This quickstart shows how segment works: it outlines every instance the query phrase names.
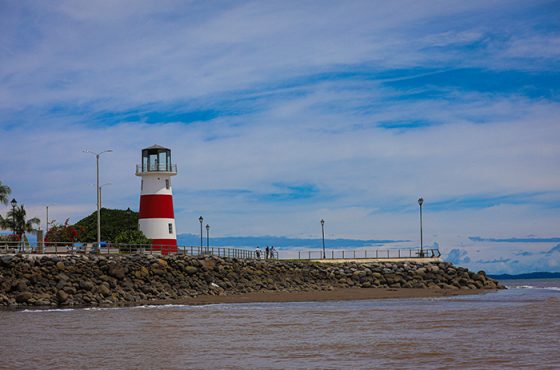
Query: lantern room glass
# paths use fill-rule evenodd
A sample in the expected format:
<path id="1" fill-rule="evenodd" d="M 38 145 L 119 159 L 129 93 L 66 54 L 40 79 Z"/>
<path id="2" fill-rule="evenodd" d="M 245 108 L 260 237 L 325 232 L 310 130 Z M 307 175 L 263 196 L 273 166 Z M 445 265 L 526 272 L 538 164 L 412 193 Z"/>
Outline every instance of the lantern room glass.
<path id="1" fill-rule="evenodd" d="M 169 149 L 161 148 L 155 148 L 151 149 L 146 149 L 142 150 L 142 172 L 172 172 L 171 159 L 171 154 Z"/>

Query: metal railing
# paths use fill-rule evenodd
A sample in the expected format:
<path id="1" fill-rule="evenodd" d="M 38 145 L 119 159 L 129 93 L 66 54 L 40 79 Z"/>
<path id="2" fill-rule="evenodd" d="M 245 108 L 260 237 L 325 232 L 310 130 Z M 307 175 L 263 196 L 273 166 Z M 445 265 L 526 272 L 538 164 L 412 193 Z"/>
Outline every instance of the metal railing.
<path id="1" fill-rule="evenodd" d="M 327 250 L 323 258 L 323 250 L 318 250 L 298 251 L 298 259 L 317 260 L 321 259 L 397 259 L 404 258 L 408 259 L 413 258 L 439 258 L 441 254 L 438 249 L 423 249 L 421 254 L 420 248 L 408 248 L 404 249 L 392 249 L 382 250 L 378 249 L 372 250 L 366 250 L 362 249 L 358 250 Z"/>
<path id="2" fill-rule="evenodd" d="M 164 163 L 159 163 L 161 164 L 150 164 L 146 165 L 138 164 L 136 166 L 136 173 L 157 172 L 169 172 L 176 173 L 177 171 L 177 166 L 176 164 L 172 164 L 168 165 Z"/>
<path id="3" fill-rule="evenodd" d="M 179 246 L 177 254 L 189 255 L 193 256 L 202 255 L 209 255 L 227 258 L 248 259 L 255 259 L 257 258 L 254 251 L 252 250 L 238 248 L 216 247 L 185 246 Z"/>
<path id="4" fill-rule="evenodd" d="M 131 244 L 103 243 L 99 248 L 96 243 L 68 242 L 57 243 L 49 242 L 45 244 L 37 243 L 7 242 L 0 242 L 0 254 L 18 254 L 16 253 L 48 255 L 51 254 L 57 255 L 62 254 L 135 254 L 133 253 L 160 255 L 175 254 L 197 256 L 210 255 L 229 258 L 246 259 L 256 259 L 255 252 L 249 249 L 218 247 L 182 246 L 171 246 L 167 244 Z"/>

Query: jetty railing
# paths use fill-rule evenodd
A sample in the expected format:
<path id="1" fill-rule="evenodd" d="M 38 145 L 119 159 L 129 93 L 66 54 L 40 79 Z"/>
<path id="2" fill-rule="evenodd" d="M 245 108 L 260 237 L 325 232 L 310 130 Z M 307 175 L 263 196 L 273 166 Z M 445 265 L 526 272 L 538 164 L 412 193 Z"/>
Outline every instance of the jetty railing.
<path id="1" fill-rule="evenodd" d="M 12 242 L 2 241 L 0 244 L 0 254 L 18 254 L 49 255 L 82 254 L 101 254 L 105 255 L 114 254 L 145 254 L 162 255 L 173 254 L 197 256 L 210 255 L 221 257 L 243 259 L 257 259 L 255 251 L 241 248 L 194 246 L 177 246 L 177 252 L 174 251 L 175 247 L 165 244 L 134 244 L 102 243 L 99 248 L 96 243 L 74 242 L 50 242 L 46 243 Z"/>
<path id="2" fill-rule="evenodd" d="M 323 250 L 315 249 L 316 250 L 298 251 L 298 259 L 315 260 L 328 259 L 332 260 L 339 259 L 400 259 L 423 258 L 438 258 L 442 255 L 438 249 L 402 248 L 400 249 L 388 249 L 384 250 L 378 249 L 340 250 L 330 249 L 325 251 L 325 255 L 323 255 Z"/>

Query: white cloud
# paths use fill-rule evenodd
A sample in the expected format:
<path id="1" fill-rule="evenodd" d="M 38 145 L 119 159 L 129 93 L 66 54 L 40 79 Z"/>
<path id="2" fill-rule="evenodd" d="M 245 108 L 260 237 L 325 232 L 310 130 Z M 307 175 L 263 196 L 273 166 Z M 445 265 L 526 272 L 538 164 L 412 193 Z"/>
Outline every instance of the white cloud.
<path id="1" fill-rule="evenodd" d="M 197 232 L 197 216 L 205 214 L 217 235 L 256 235 L 319 236 L 318 220 L 326 218 L 329 236 L 417 240 L 417 195 L 426 197 L 426 233 L 429 244 L 437 240 L 444 250 L 479 248 L 467 240 L 469 235 L 555 234 L 558 207 L 560 181 L 556 165 L 560 156 L 557 100 L 528 97 L 516 90 L 475 91 L 466 86 L 438 86 L 430 83 L 390 84 L 429 76 L 467 66 L 498 70 L 504 66 L 550 72 L 556 35 L 540 33 L 526 24 L 539 25 L 531 12 L 543 13 L 538 4 L 528 12 L 523 2 L 472 2 L 442 6 L 442 2 L 344 2 L 325 5 L 277 2 L 210 3 L 202 2 L 107 2 L 92 4 L 85 1 L 6 6 L 0 22 L 0 146 L 4 161 L 0 162 L 1 180 L 14 188 L 14 196 L 26 204 L 32 215 L 43 216 L 43 205 L 52 204 L 57 220 L 82 218 L 95 208 L 95 159 L 81 150 L 115 150 L 101 158 L 102 182 L 112 182 L 103 195 L 106 207 L 137 208 L 139 183 L 133 172 L 142 148 L 157 143 L 171 148 L 180 173 L 173 181 L 178 232 Z M 156 122 L 122 122 L 116 116 L 129 110 L 161 113 L 200 110 L 223 112 L 215 119 L 195 122 Z M 487 206 L 429 210 L 431 205 L 457 199 L 508 196 L 525 195 L 525 201 Z M 265 196 L 277 190 L 278 184 L 315 187 L 319 192 L 307 200 L 270 202 Z M 427 122 L 427 127 L 405 130 L 380 128 L 381 122 Z M 500 251 L 493 245 L 481 253 L 487 261 Z M 522 27 L 510 21 L 521 14 L 527 18 Z"/>

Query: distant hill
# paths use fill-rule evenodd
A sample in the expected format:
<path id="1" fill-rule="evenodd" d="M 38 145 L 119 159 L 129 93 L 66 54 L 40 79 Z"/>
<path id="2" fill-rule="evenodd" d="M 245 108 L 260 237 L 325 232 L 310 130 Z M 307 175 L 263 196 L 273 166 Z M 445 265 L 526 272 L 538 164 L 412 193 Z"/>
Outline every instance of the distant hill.
<path id="1" fill-rule="evenodd" d="M 101 208 L 100 212 L 101 220 L 101 235 L 103 241 L 114 241 L 115 238 L 121 231 L 131 229 L 136 229 L 138 222 L 138 213 L 133 211 L 114 209 Z M 85 233 L 81 236 L 80 241 L 87 242 L 93 242 L 97 240 L 97 213 L 95 210 L 93 213 L 79 221 L 75 224 L 85 227 Z"/>
<path id="2" fill-rule="evenodd" d="M 522 279 L 555 279 L 560 278 L 560 272 L 535 272 L 531 273 L 527 273 L 514 275 L 507 274 L 495 275 L 487 275 L 493 278 L 499 280 Z"/>

